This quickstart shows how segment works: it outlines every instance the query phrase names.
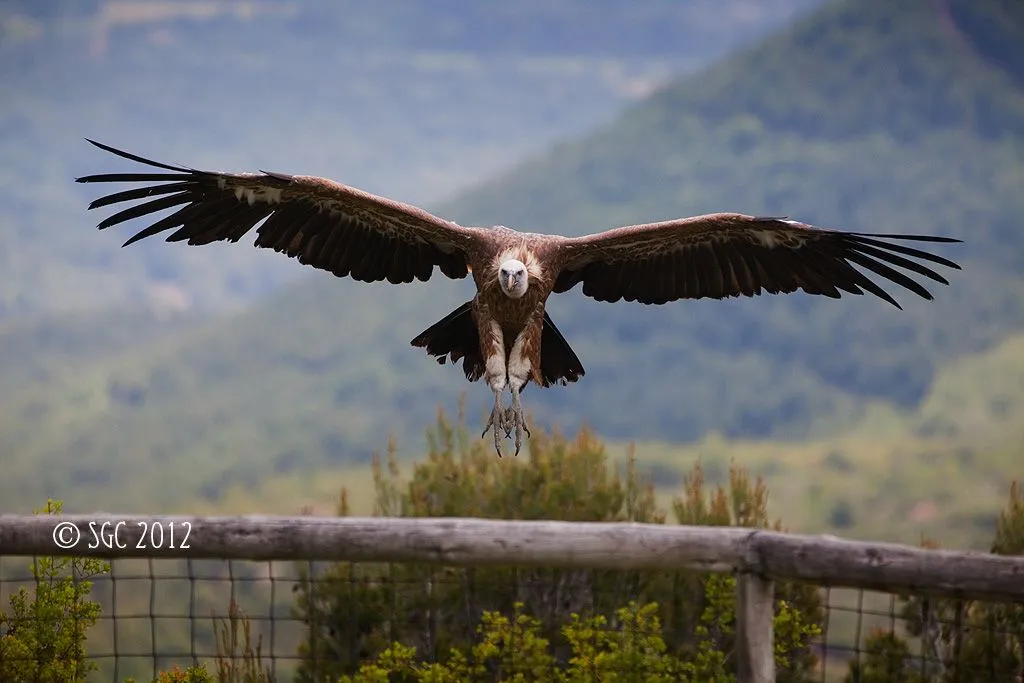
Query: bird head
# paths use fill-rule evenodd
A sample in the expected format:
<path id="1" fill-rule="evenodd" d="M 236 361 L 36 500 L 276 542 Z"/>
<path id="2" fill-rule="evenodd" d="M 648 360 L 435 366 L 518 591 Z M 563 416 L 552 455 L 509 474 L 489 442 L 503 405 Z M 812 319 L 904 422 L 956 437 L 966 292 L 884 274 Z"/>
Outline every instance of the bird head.
<path id="1" fill-rule="evenodd" d="M 503 262 L 499 269 L 499 283 L 502 290 L 508 297 L 515 299 L 521 298 L 526 292 L 529 286 L 527 270 L 525 265 L 521 261 L 514 259 L 510 259 Z"/>

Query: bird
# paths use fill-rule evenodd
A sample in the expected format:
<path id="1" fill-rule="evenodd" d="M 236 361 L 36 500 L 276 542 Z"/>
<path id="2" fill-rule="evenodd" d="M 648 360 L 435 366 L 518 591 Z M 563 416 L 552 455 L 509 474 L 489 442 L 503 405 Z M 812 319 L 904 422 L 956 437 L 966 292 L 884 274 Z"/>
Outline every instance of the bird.
<path id="1" fill-rule="evenodd" d="M 255 246 L 275 250 L 311 267 L 363 282 L 407 283 L 430 280 L 435 268 L 452 280 L 472 276 L 476 295 L 410 341 L 442 364 L 459 362 L 468 381 L 483 379 L 493 394 L 493 405 L 480 438 L 492 430 L 496 455 L 502 457 L 501 438 L 514 439 L 515 456 L 530 433 L 520 397 L 529 381 L 541 387 L 575 383 L 586 374 L 581 362 L 544 308 L 550 295 L 568 292 L 581 283 L 583 295 L 602 302 L 626 301 L 658 305 L 682 299 L 745 297 L 801 291 L 832 298 L 867 293 L 902 308 L 868 273 L 931 301 L 932 293 L 903 270 L 948 286 L 949 282 L 926 263 L 961 270 L 958 263 L 905 242 L 956 243 L 962 240 L 944 236 L 845 232 L 778 217 L 716 213 L 620 227 L 575 237 L 521 231 L 502 226 L 463 226 L 416 207 L 320 177 L 263 171 L 246 173 L 207 171 L 158 162 L 88 139 L 93 146 L 155 170 L 87 175 L 76 179 L 80 183 L 143 183 L 93 200 L 88 209 L 131 203 L 98 223 L 101 230 L 136 219 L 154 221 L 130 237 L 123 246 L 169 231 L 165 241 L 201 245 L 220 241 L 237 242 L 255 228 Z M 171 208 L 175 211 L 155 221 L 151 215 Z M 502 404 L 506 388 L 511 404 Z"/>

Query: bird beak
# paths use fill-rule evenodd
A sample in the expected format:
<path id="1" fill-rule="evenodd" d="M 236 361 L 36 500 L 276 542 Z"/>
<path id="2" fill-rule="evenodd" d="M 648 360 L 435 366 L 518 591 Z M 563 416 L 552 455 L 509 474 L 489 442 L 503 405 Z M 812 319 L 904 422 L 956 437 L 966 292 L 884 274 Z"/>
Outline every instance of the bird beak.
<path id="1" fill-rule="evenodd" d="M 514 275 L 510 275 L 507 279 L 507 287 L 509 291 L 513 291 L 517 282 L 517 277 Z"/>

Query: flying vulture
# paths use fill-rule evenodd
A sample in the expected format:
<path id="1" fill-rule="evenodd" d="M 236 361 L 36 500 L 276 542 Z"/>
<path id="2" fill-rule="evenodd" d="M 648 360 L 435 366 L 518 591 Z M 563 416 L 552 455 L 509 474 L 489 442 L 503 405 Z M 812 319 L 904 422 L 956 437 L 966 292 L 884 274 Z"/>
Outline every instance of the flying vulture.
<path id="1" fill-rule="evenodd" d="M 631 301 L 656 305 L 680 299 L 721 298 L 797 291 L 839 299 L 841 292 L 874 295 L 899 308 L 899 304 L 855 265 L 930 300 L 930 291 L 894 266 L 946 285 L 948 281 L 921 261 L 958 269 L 956 262 L 891 240 L 944 243 L 961 241 L 937 236 L 853 233 L 821 228 L 783 218 L 718 213 L 625 227 L 578 237 L 520 232 L 506 227 L 465 227 L 412 206 L 318 177 L 265 172 L 251 173 L 210 172 L 155 162 L 90 140 L 96 147 L 160 171 L 90 175 L 76 179 L 82 183 L 135 182 L 143 185 L 97 198 L 90 209 L 143 199 L 98 223 L 100 229 L 169 209 L 176 210 L 133 235 L 124 245 L 171 230 L 165 241 L 202 245 L 217 241 L 238 241 L 257 225 L 255 245 L 274 249 L 311 266 L 360 281 L 402 283 L 429 280 L 436 266 L 448 278 L 474 277 L 476 295 L 411 341 L 440 362 L 461 360 L 468 381 L 484 378 L 494 395 L 494 405 L 481 436 L 493 429 L 496 452 L 501 455 L 499 429 L 515 440 L 516 455 L 528 433 L 519 395 L 530 380 L 543 387 L 578 381 L 585 369 L 544 309 L 548 297 L 582 284 L 582 293 L 602 302 Z M 511 391 L 511 406 L 503 409 L 502 396 L 506 387 Z"/>

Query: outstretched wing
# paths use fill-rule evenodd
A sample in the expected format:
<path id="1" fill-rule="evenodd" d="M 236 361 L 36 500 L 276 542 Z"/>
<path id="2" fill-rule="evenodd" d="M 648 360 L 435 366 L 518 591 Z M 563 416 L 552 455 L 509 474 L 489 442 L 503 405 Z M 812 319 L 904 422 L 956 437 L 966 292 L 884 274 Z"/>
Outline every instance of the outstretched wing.
<path id="1" fill-rule="evenodd" d="M 460 278 L 467 276 L 467 252 L 479 229 L 459 226 L 420 209 L 318 177 L 286 175 L 266 172 L 241 174 L 203 171 L 155 162 L 90 140 L 94 145 L 119 156 L 163 170 L 159 172 L 97 174 L 76 179 L 83 183 L 134 182 L 145 185 L 107 195 L 90 203 L 90 209 L 143 199 L 98 223 L 101 229 L 170 209 L 176 211 L 154 222 L 130 238 L 124 245 L 173 229 L 166 242 L 185 241 L 192 246 L 219 241 L 236 242 L 259 223 L 254 244 L 281 252 L 311 266 L 362 281 L 412 282 L 414 278 L 427 281 L 436 265 L 447 277 Z"/>
<path id="2" fill-rule="evenodd" d="M 893 266 L 947 285 L 948 281 L 921 261 L 957 269 L 961 267 L 948 259 L 889 240 L 950 243 L 961 241 L 947 237 L 852 233 L 824 229 L 786 219 L 758 217 L 732 213 L 719 213 L 651 224 L 628 226 L 597 234 L 565 239 L 559 246 L 563 266 L 553 291 L 563 293 L 582 281 L 584 294 L 600 301 L 614 302 L 622 299 L 649 304 L 660 304 L 683 298 L 754 296 L 762 292 L 787 293 L 798 290 L 839 299 L 841 291 L 859 295 L 867 291 L 900 308 L 899 304 L 855 265 L 930 300 L 932 296 L 922 285 Z"/>

